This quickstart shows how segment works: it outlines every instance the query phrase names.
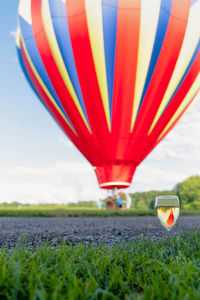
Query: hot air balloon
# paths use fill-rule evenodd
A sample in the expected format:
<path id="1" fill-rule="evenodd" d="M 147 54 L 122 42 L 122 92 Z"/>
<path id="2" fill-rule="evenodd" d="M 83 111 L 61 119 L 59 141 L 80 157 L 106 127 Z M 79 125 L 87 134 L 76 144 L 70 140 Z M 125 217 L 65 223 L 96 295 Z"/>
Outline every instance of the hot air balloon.
<path id="1" fill-rule="evenodd" d="M 101 188 L 124 188 L 130 186 L 136 168 L 174 126 L 182 116 L 192 102 L 200 87 L 200 0 L 56 0 L 21 0 L 19 6 L 19 24 L 17 34 L 17 46 L 20 62 L 25 75 L 31 86 L 41 101 L 69 138 L 94 168 Z"/>

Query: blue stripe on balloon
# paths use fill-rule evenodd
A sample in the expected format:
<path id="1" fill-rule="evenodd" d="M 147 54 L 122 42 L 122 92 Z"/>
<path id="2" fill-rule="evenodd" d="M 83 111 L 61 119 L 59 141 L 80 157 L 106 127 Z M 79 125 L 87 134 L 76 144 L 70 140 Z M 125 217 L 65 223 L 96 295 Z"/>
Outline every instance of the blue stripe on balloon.
<path id="1" fill-rule="evenodd" d="M 105 56 L 106 66 L 107 82 L 109 99 L 109 103 L 110 117 L 112 117 L 112 109 L 113 95 L 114 75 L 115 63 L 116 41 L 117 22 L 118 8 L 118 0 L 109 0 L 111 1 L 102 0 L 102 4 L 103 26 L 104 42 Z"/>
<path id="2" fill-rule="evenodd" d="M 71 122 L 68 117 L 64 109 L 61 104 L 57 95 L 52 85 L 44 66 L 37 47 L 34 37 L 33 33 L 32 26 L 28 23 L 21 17 L 19 17 L 20 27 L 22 36 L 29 56 L 42 81 L 54 99 L 56 103 L 67 119 L 71 126 L 72 126 Z"/>
<path id="3" fill-rule="evenodd" d="M 140 103 L 139 108 L 140 109 L 152 77 L 154 71 L 158 60 L 163 43 L 167 29 L 170 17 L 170 15 L 172 4 L 172 0 L 162 0 L 161 3 L 159 18 L 158 22 L 156 35 L 151 58 L 149 67 L 142 95 Z"/>
<path id="4" fill-rule="evenodd" d="M 34 92 L 37 96 L 43 105 L 48 111 L 49 112 L 48 108 L 47 107 L 43 101 L 42 100 L 34 85 L 33 84 L 31 79 L 26 69 L 22 56 L 21 50 L 17 47 L 17 52 L 19 61 L 24 74 L 26 79 L 33 90 Z"/>
<path id="5" fill-rule="evenodd" d="M 60 125 L 54 116 L 43 101 L 35 87 L 27 71 L 22 57 L 21 51 L 17 46 L 17 51 L 20 64 L 20 65 L 22 69 L 26 79 L 36 95 L 40 101 L 41 103 L 47 111 L 53 118 L 58 125 L 60 126 Z M 73 127 L 70 122 L 69 120 L 69 122 L 72 127 L 75 133 L 75 131 Z"/>
<path id="6" fill-rule="evenodd" d="M 87 113 L 85 107 L 81 89 L 77 72 L 73 53 L 68 25 L 67 18 L 66 4 L 61 0 L 56 1 L 54 0 L 49 0 L 50 14 L 51 12 L 52 21 L 54 30 L 59 48 L 66 68 L 70 79 L 78 99 L 83 112 L 89 124 Z"/>
<path id="7" fill-rule="evenodd" d="M 198 1 L 200 0 L 192 0 L 191 2 L 191 6 L 197 2 Z"/>
<path id="8" fill-rule="evenodd" d="M 184 80 L 192 66 L 197 56 L 200 49 L 200 39 L 199 41 L 193 55 L 189 64 L 180 81 L 176 89 L 170 99 L 165 109 L 167 108 L 167 107 L 173 99 L 173 98 L 177 92 Z M 164 111 L 163 112 L 164 114 Z"/>

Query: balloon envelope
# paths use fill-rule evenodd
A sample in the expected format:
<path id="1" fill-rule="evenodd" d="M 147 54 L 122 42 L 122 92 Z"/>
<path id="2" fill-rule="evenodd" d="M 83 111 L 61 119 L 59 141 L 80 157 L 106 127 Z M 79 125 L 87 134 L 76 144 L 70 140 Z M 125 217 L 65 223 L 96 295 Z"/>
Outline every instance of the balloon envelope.
<path id="1" fill-rule="evenodd" d="M 104 188 L 121 187 L 129 187 L 136 168 L 143 160 L 174 126 L 190 105 L 200 87 L 200 0 L 178 0 L 46 0 L 21 0 L 19 6 L 19 24 L 17 36 L 17 45 L 20 62 L 28 81 L 39 98 L 72 142 L 95 168 L 100 187 Z"/>

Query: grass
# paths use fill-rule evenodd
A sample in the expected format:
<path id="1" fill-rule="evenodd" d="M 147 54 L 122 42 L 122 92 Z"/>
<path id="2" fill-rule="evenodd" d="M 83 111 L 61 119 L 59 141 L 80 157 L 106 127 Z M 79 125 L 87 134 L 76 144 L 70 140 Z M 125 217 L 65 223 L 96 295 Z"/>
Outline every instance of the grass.
<path id="1" fill-rule="evenodd" d="M 28 206 L 14 207 L 8 206 L 0 206 L 0 217 L 110 217 L 119 216 L 126 217 L 149 216 L 155 216 L 156 214 L 154 210 L 131 210 L 125 211 L 127 210 L 121 211 L 120 210 L 110 211 L 104 210 L 100 211 L 95 208 L 82 208 L 77 207 L 73 208 L 65 206 L 53 205 L 32 205 Z M 192 215 L 190 216 L 200 215 L 200 210 L 181 210 L 181 215 L 183 216 Z"/>
<path id="2" fill-rule="evenodd" d="M 72 299 L 86 299 L 90 300 L 94 299 L 144 299 L 148 300 L 163 299 L 185 299 L 190 300 L 200 299 L 200 232 L 191 232 L 178 237 L 170 237 L 165 240 L 157 242 L 153 242 L 145 240 L 139 240 L 129 243 L 121 243 L 120 245 L 106 246 L 103 245 L 98 248 L 93 246 L 88 247 L 81 244 L 74 246 L 68 246 L 64 244 L 60 246 L 50 247 L 47 243 L 34 250 L 24 248 L 23 242 L 19 243 L 17 247 L 9 252 L 3 248 L 0 257 L 0 300 L 8 299 L 12 300 L 19 299 L 39 300 L 46 299 L 53 300 Z"/>

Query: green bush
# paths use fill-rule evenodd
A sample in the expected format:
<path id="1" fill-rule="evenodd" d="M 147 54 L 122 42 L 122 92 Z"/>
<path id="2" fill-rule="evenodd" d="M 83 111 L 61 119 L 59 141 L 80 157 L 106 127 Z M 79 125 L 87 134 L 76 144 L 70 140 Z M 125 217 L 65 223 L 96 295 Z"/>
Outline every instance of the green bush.
<path id="1" fill-rule="evenodd" d="M 186 208 L 190 208 L 194 209 L 196 208 L 200 208 L 200 176 L 191 176 L 191 177 L 180 183 L 176 185 L 176 189 L 177 195 L 178 195 L 182 205 L 182 207 Z"/>

